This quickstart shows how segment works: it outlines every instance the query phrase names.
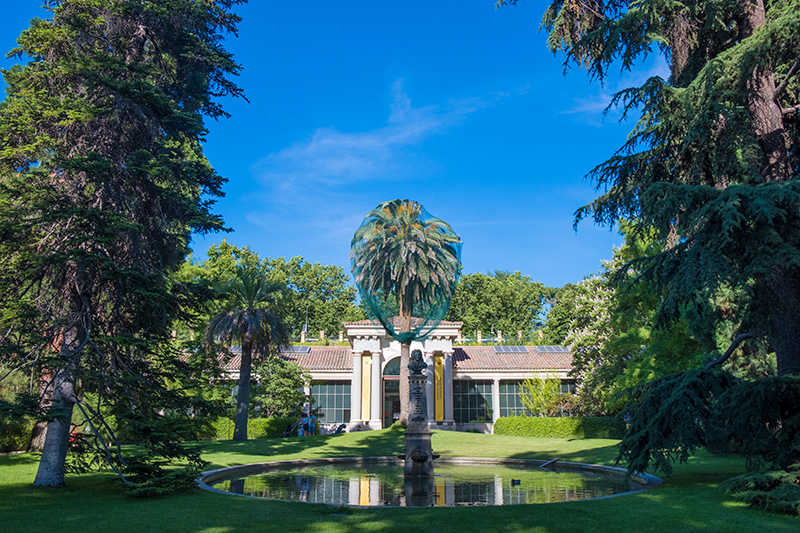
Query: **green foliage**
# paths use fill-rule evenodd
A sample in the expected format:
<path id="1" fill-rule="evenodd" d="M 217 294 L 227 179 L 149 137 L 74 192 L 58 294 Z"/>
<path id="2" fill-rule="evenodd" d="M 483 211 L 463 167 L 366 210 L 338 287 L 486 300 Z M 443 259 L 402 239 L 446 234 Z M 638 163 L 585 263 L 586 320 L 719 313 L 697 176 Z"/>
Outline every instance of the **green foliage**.
<path id="1" fill-rule="evenodd" d="M 180 280 L 197 282 L 209 286 L 220 285 L 235 275 L 237 266 L 247 266 L 261 269 L 268 282 L 278 284 L 284 288 L 273 303 L 273 310 L 289 327 L 294 339 L 298 341 L 300 332 L 307 322 L 309 335 L 313 336 L 320 331 L 326 331 L 326 340 L 336 336 L 343 321 L 357 321 L 366 317 L 363 310 L 355 305 L 356 290 L 341 267 L 305 262 L 302 257 L 293 257 L 287 260 L 282 257 L 262 259 L 248 247 L 237 247 L 224 240 L 220 243 L 212 245 L 207 252 L 208 259 L 202 263 L 188 261 L 182 266 L 179 276 Z M 191 322 L 177 324 L 178 341 L 187 346 L 192 346 L 193 330 L 203 330 L 210 316 L 226 304 L 208 293 L 205 302 L 208 314 L 201 314 Z"/>
<path id="2" fill-rule="evenodd" d="M 456 288 L 461 269 L 461 239 L 445 221 L 431 216 L 418 202 L 399 199 L 382 203 L 368 213 L 352 238 L 350 255 L 354 279 L 359 289 L 362 301 L 371 317 L 378 320 L 395 339 L 404 344 L 423 339 L 446 315 Z"/>
<path id="3" fill-rule="evenodd" d="M 750 507 L 780 514 L 800 515 L 800 473 L 796 470 L 791 471 L 779 470 L 747 474 L 730 479 L 722 483 L 719 487 L 734 495 L 740 501 L 747 503 Z"/>
<path id="4" fill-rule="evenodd" d="M 254 374 L 258 382 L 253 391 L 251 406 L 251 412 L 257 409 L 262 417 L 267 418 L 293 416 L 299 416 L 305 403 L 314 399 L 304 393 L 304 387 L 311 385 L 311 374 L 297 363 L 279 358 L 269 358 L 254 367 Z"/>
<path id="5" fill-rule="evenodd" d="M 651 467 L 668 474 L 672 472 L 672 462 L 684 462 L 701 447 L 723 451 L 733 449 L 746 459 L 749 469 L 761 468 L 765 465 L 792 471 L 800 461 L 800 378 L 792 376 L 767 378 L 754 381 L 734 378 L 730 373 L 714 368 L 688 371 L 659 378 L 634 390 L 629 408 L 632 426 L 621 443 L 618 460 L 627 462 L 629 472 L 644 471 Z"/>
<path id="6" fill-rule="evenodd" d="M 539 341 L 532 336 L 533 330 L 540 328 L 540 318 L 546 298 L 552 292 L 539 283 L 517 272 L 496 271 L 490 274 L 475 273 L 462 276 L 459 281 L 447 316 L 447 320 L 455 320 L 463 322 L 462 332 L 469 336 L 474 336 L 479 329 L 486 338 L 498 331 L 503 332 L 503 338 L 518 344 L 517 332 L 523 332 L 523 342 Z"/>
<path id="7" fill-rule="evenodd" d="M 204 334 L 206 351 L 214 359 L 220 352 L 217 346 L 218 341 L 228 349 L 238 340 L 241 344 L 241 349 L 235 419 L 236 427 L 234 434 L 234 440 L 247 440 L 247 422 L 250 406 L 252 365 L 254 360 L 259 363 L 269 357 L 278 357 L 274 351 L 276 347 L 289 345 L 290 339 L 289 331 L 286 325 L 270 308 L 273 304 L 275 295 L 281 288 L 279 284 L 270 283 L 260 266 L 236 266 L 235 275 L 220 289 L 220 293 L 225 299 L 226 306 L 210 320 Z"/>
<path id="8" fill-rule="evenodd" d="M 193 466 L 178 468 L 159 476 L 150 478 L 133 485 L 125 485 L 126 495 L 135 498 L 151 498 L 162 497 L 173 494 L 189 492 L 197 489 L 196 479 L 200 476 L 204 469 L 205 465 L 201 466 Z"/>
<path id="9" fill-rule="evenodd" d="M 297 422 L 298 417 L 277 417 L 273 418 L 252 418 L 248 420 L 248 435 L 254 439 L 273 438 L 280 437 L 287 427 Z M 234 426 L 234 420 L 227 418 L 220 418 L 209 424 L 209 431 L 199 435 L 201 440 L 230 440 L 233 438 Z"/>
<path id="10" fill-rule="evenodd" d="M 110 406 L 126 406 L 115 414 L 121 427 L 147 423 L 149 433 L 141 432 L 143 449 L 153 455 L 142 462 L 157 470 L 170 460 L 195 459 L 174 440 L 176 426 L 159 412 L 185 412 L 196 405 L 182 387 L 196 377 L 168 342 L 172 322 L 189 316 L 197 300 L 195 288 L 172 278 L 187 253 L 190 235 L 223 229 L 222 220 L 210 211 L 224 181 L 204 157 L 205 119 L 226 116 L 217 98 L 242 95 L 231 79 L 240 69 L 222 45 L 223 34 L 235 32 L 239 19 L 228 10 L 241 1 L 156 0 L 142 3 L 129 0 L 63 0 L 45 3 L 53 17 L 33 20 L 10 55 L 27 58 L 25 64 L 2 71 L 8 95 L 0 105 L 0 319 L 4 333 L 0 348 L 0 367 L 22 369 L 43 382 L 40 416 L 50 421 L 36 485 L 63 486 L 64 457 L 72 410 L 77 409 L 104 436 L 110 436 L 102 420 Z M 85 399 L 95 394 L 96 404 Z"/>
<path id="11" fill-rule="evenodd" d="M 585 439 L 621 439 L 624 433 L 624 425 L 619 417 L 532 417 L 519 416 L 515 417 L 501 417 L 494 424 L 494 435 L 505 435 L 541 438 Z"/>
<path id="12" fill-rule="evenodd" d="M 652 234 L 663 245 L 624 265 L 635 270 L 635 277 L 651 285 L 657 297 L 655 326 L 687 319 L 690 331 L 707 349 L 721 320 L 732 320 L 738 332 L 753 331 L 768 341 L 767 351 L 775 351 L 779 374 L 800 372 L 800 346 L 794 328 L 794 313 L 800 304 L 800 183 L 797 178 L 798 160 L 800 89 L 797 49 L 800 44 L 800 11 L 797 0 L 740 2 L 711 0 L 694 0 L 677 4 L 658 0 L 596 4 L 582 4 L 553 0 L 543 16 L 542 26 L 548 33 L 548 47 L 565 54 L 565 65 L 578 65 L 603 82 L 613 64 L 628 70 L 657 49 L 670 63 L 669 79 L 653 76 L 638 87 L 626 88 L 615 95 L 610 107 L 621 107 L 623 118 L 638 112 L 640 117 L 622 148 L 588 174 L 602 194 L 593 202 L 577 210 L 576 222 L 586 217 L 611 226 L 621 219 L 629 220 L 640 235 Z M 734 318 L 719 308 L 719 298 L 726 294 L 733 297 Z"/>
<path id="13" fill-rule="evenodd" d="M 4 418 L 0 415 L 0 453 L 5 453 L 15 451 L 23 451 L 29 448 L 32 433 L 35 422 L 24 419 L 18 419 Z"/>
<path id="14" fill-rule="evenodd" d="M 539 379 L 535 378 L 528 378 L 523 381 L 521 390 L 519 396 L 525 410 L 533 415 L 544 415 L 548 407 L 560 393 L 560 379 L 554 378 Z"/>

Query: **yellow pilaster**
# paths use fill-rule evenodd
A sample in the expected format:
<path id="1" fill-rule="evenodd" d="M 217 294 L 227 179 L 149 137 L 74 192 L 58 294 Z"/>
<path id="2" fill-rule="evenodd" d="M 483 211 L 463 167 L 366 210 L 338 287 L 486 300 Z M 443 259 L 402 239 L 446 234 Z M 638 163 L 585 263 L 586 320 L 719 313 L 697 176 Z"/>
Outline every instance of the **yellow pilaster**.
<path id="1" fill-rule="evenodd" d="M 437 355 L 434 359 L 434 393 L 435 421 L 440 422 L 444 420 L 444 370 L 443 357 Z"/>
<path id="2" fill-rule="evenodd" d="M 367 421 L 371 419 L 370 406 L 371 408 L 371 356 L 362 357 L 362 387 L 361 418 L 363 421 Z"/>

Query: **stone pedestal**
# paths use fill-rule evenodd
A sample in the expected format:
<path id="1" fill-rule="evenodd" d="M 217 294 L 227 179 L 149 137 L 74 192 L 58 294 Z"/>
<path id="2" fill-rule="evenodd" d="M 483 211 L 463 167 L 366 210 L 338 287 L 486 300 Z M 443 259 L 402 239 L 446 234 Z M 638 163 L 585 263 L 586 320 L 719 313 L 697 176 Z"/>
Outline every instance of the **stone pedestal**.
<path id="1" fill-rule="evenodd" d="M 419 350 L 415 350 L 409 365 L 410 372 L 409 381 L 409 411 L 408 428 L 405 433 L 406 441 L 404 475 L 411 477 L 429 477 L 434 475 L 433 461 L 434 457 L 432 452 L 431 441 L 432 432 L 428 426 L 428 416 L 426 396 L 426 377 L 422 372 L 427 366 L 421 357 Z"/>

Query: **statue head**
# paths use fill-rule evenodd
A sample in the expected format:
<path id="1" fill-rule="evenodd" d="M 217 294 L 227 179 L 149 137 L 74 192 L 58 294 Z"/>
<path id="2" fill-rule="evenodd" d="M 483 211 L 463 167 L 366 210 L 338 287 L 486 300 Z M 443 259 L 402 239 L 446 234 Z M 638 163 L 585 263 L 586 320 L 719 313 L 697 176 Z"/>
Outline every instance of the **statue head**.
<path id="1" fill-rule="evenodd" d="M 421 375 L 423 370 L 427 368 L 427 364 L 424 362 L 421 350 L 415 348 L 410 355 L 410 359 L 408 367 L 411 374 L 416 375 Z"/>

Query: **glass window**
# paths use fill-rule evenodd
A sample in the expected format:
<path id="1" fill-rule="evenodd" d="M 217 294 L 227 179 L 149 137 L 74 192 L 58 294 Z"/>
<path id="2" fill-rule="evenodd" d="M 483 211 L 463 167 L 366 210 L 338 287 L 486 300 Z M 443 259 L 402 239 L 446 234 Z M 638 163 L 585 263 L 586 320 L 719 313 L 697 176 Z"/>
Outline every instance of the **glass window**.
<path id="1" fill-rule="evenodd" d="M 311 388 L 311 394 L 316 401 L 312 404 L 313 408 L 316 413 L 320 423 L 327 424 L 334 424 L 348 423 L 350 420 L 350 403 L 351 385 L 349 381 L 321 381 L 317 382 L 313 382 Z"/>
<path id="2" fill-rule="evenodd" d="M 500 416 L 532 416 L 525 409 L 522 403 L 520 396 L 522 392 L 522 381 L 501 381 L 499 390 L 500 410 Z"/>
<path id="3" fill-rule="evenodd" d="M 492 381 L 488 380 L 453 380 L 453 389 L 454 418 L 457 423 L 482 422 L 492 422 Z"/>
<path id="4" fill-rule="evenodd" d="M 384 368 L 383 375 L 386 376 L 400 376 L 400 357 L 396 357 L 388 362 Z"/>
<path id="5" fill-rule="evenodd" d="M 574 380 L 561 380 L 560 388 L 559 393 L 568 393 L 573 394 L 575 393 L 576 385 Z"/>

